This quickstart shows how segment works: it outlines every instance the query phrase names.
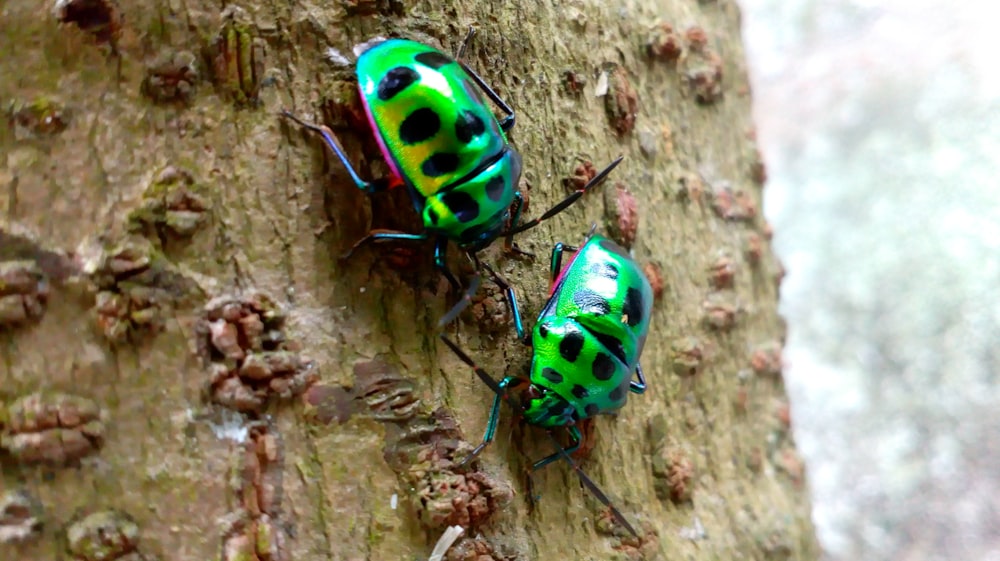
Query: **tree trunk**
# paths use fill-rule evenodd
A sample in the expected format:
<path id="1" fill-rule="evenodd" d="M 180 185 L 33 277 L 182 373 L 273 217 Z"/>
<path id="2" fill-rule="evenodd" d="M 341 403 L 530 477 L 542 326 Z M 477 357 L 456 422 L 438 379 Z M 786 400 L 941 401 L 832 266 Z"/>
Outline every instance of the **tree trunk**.
<path id="1" fill-rule="evenodd" d="M 759 207 L 764 173 L 754 143 L 737 5 L 731 0 L 470 3 L 357 0 L 311 4 L 276 1 L 227 6 L 204 1 L 63 0 L 52 10 L 36 1 L 10 0 L 3 5 L 0 95 L 11 113 L 2 135 L 0 254 L 0 384 L 3 479 L 0 551 L 9 559 L 109 559 L 128 554 L 167 559 L 424 559 L 445 528 L 458 523 L 469 530 L 447 559 L 805 559 L 817 557 L 802 467 L 794 450 L 779 361 L 784 329 L 776 307 L 781 267 L 772 257 Z M 529 326 L 548 295 L 548 252 L 554 242 L 579 243 L 592 223 L 630 246 L 660 292 L 643 361 L 651 387 L 616 416 L 597 418 L 582 466 L 642 534 L 637 540 L 615 524 L 562 461 L 526 478 L 530 461 L 552 451 L 541 430 L 516 425 L 505 408 L 495 444 L 467 469 L 456 465 L 482 435 L 492 394 L 436 337 L 435 324 L 457 297 L 432 267 L 430 247 L 362 249 L 345 261 L 338 258 L 371 227 L 420 230 L 403 189 L 369 198 L 357 191 L 318 139 L 279 117 L 282 107 L 330 124 L 368 177 L 386 172 L 359 107 L 348 59 L 352 45 L 377 35 L 405 35 L 453 53 L 470 24 L 479 30 L 465 58 L 518 111 L 512 142 L 523 155 L 533 217 L 587 178 L 586 160 L 599 168 L 621 153 L 626 159 L 600 190 L 518 240 L 537 260 L 506 258 L 497 244 L 483 255 L 514 284 Z M 531 352 L 516 341 L 499 291 L 490 285 L 450 331 L 493 377 L 525 372 Z"/>

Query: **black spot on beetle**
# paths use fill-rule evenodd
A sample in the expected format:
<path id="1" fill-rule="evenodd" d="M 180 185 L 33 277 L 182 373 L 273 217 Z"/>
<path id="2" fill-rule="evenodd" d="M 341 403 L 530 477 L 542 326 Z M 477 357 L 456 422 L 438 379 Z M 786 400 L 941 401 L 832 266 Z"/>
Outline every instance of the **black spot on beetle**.
<path id="1" fill-rule="evenodd" d="M 585 398 L 589 396 L 589 392 L 586 388 L 582 386 L 577 384 L 572 388 L 571 392 L 576 398 L 581 399 Z"/>
<path id="2" fill-rule="evenodd" d="M 388 71 L 379 83 L 377 90 L 377 95 L 380 100 L 387 101 L 391 99 L 419 79 L 419 74 L 411 68 L 403 66 L 398 66 Z"/>
<path id="3" fill-rule="evenodd" d="M 486 192 L 487 196 L 491 201 L 498 202 L 502 199 L 505 191 L 506 185 L 503 174 L 497 174 L 488 181 L 486 185 Z"/>
<path id="4" fill-rule="evenodd" d="M 430 220 L 433 225 L 437 225 L 439 220 L 439 216 L 437 212 L 432 208 L 428 208 L 427 213 Z"/>
<path id="5" fill-rule="evenodd" d="M 588 417 L 593 416 L 599 413 L 600 409 L 597 404 L 592 403 L 585 406 L 585 413 Z"/>
<path id="6" fill-rule="evenodd" d="M 609 393 L 608 398 L 610 401 L 617 402 L 622 401 L 625 397 L 628 386 L 627 382 L 623 386 L 621 385 L 617 387 Z"/>
<path id="7" fill-rule="evenodd" d="M 634 327 L 640 323 L 643 319 L 643 297 L 641 291 L 629 286 L 627 292 L 623 309 L 623 313 L 627 318 L 627 324 Z"/>
<path id="8" fill-rule="evenodd" d="M 455 130 L 456 138 L 463 143 L 467 144 L 474 138 L 485 132 L 485 125 L 482 119 L 470 110 L 467 109 L 460 112 L 455 123 Z"/>
<path id="9" fill-rule="evenodd" d="M 442 196 L 442 201 L 452 212 L 455 215 L 459 222 L 466 223 L 476 219 L 479 215 L 479 205 L 472 196 L 464 192 L 456 191 L 451 191 Z"/>
<path id="10" fill-rule="evenodd" d="M 619 273 L 618 269 L 613 263 L 597 262 L 592 265 L 590 269 L 590 273 L 614 280 L 618 279 Z"/>
<path id="11" fill-rule="evenodd" d="M 414 57 L 416 61 L 433 69 L 438 69 L 454 62 L 452 58 L 438 51 L 428 51 L 417 55 Z"/>
<path id="12" fill-rule="evenodd" d="M 547 380 L 555 384 L 561 383 L 563 380 L 563 376 L 552 368 L 547 367 L 542 370 L 542 376 Z"/>
<path id="13" fill-rule="evenodd" d="M 453 153 L 443 152 L 437 152 L 432 155 L 422 163 L 422 171 L 425 176 L 432 177 L 437 177 L 454 172 L 457 168 L 459 163 L 459 159 L 457 155 Z"/>
<path id="14" fill-rule="evenodd" d="M 598 380 L 603 381 L 607 381 L 614 375 L 615 369 L 615 364 L 612 358 L 605 353 L 599 351 L 596 355 L 592 364 L 592 375 Z"/>
<path id="15" fill-rule="evenodd" d="M 603 239 L 598 243 L 603 249 L 609 252 L 631 260 L 631 257 L 626 250 L 616 243 L 608 239 Z"/>
<path id="16" fill-rule="evenodd" d="M 588 289 L 583 289 L 575 292 L 573 296 L 574 303 L 585 313 L 593 313 L 597 315 L 604 315 L 610 312 L 610 305 L 606 299 L 593 291 Z"/>
<path id="17" fill-rule="evenodd" d="M 433 109 L 427 108 L 420 108 L 410 113 L 403 121 L 399 129 L 399 136 L 403 143 L 408 144 L 416 144 L 428 140 L 437 134 L 440 129 L 441 123 L 439 115 Z"/>
<path id="18" fill-rule="evenodd" d="M 573 331 L 566 334 L 560 342 L 559 351 L 561 357 L 568 362 L 572 363 L 576 361 L 584 344 L 584 338 L 581 332 Z"/>
<path id="19" fill-rule="evenodd" d="M 620 360 L 622 363 L 626 363 L 625 352 L 621 340 L 615 337 L 592 329 L 591 332 L 606 349 L 611 352 L 613 356 Z"/>

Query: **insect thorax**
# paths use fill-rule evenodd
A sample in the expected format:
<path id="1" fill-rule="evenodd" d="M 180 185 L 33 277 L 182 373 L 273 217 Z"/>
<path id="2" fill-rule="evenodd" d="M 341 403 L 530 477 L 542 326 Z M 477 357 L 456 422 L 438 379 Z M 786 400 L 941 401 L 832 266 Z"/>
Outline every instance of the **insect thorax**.
<path id="1" fill-rule="evenodd" d="M 499 236 L 509 218 L 510 208 L 514 199 L 520 172 L 520 157 L 514 150 L 505 150 L 499 157 L 471 175 L 427 198 L 421 212 L 425 228 L 438 232 L 464 246 L 477 250 L 487 245 Z"/>

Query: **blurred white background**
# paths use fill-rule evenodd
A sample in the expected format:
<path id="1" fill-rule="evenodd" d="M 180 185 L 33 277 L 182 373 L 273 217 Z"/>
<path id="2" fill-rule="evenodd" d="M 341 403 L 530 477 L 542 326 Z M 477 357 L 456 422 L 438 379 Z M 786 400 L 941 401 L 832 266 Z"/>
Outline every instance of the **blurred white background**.
<path id="1" fill-rule="evenodd" d="M 789 326 L 785 373 L 799 447 L 807 463 L 817 529 L 829 560 L 1000 560 L 1000 186 L 1000 0 L 741 0 L 744 32 L 753 82 L 758 137 L 769 169 L 764 212 L 774 226 L 776 248 L 788 271 L 782 289 L 782 309 Z"/>

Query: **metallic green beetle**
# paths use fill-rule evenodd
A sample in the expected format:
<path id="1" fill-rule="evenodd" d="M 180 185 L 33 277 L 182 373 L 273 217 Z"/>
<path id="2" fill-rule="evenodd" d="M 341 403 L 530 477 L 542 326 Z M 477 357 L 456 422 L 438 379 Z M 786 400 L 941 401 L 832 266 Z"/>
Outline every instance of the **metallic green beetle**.
<path id="1" fill-rule="evenodd" d="M 496 393 L 483 440 L 469 458 L 477 456 L 494 438 L 498 422 L 500 401 L 510 402 L 527 423 L 548 429 L 566 427 L 570 436 L 570 446 L 534 463 L 536 470 L 578 449 L 582 438 L 576 423 L 596 415 L 614 413 L 625 405 L 629 392 L 640 394 L 646 390 L 646 381 L 639 360 L 648 332 L 654 297 L 650 283 L 638 265 L 620 245 L 602 236 L 591 233 L 579 249 L 559 243 L 553 247 L 551 262 L 552 285 L 549 299 L 540 314 L 529 341 L 534 350 L 528 377 L 508 376 L 499 382 L 477 367 L 469 357 L 442 334 L 442 339 L 462 360 L 474 368 L 480 376 Z M 560 268 L 564 251 L 577 252 L 565 268 Z M 617 511 L 613 510 L 620 522 L 634 532 Z M 600 497 L 604 496 L 592 483 L 587 486 Z"/>
<path id="2" fill-rule="evenodd" d="M 540 217 L 519 225 L 524 199 L 518 188 L 522 161 L 505 136 L 515 123 L 514 111 L 471 69 L 459 59 L 473 33 L 471 29 L 455 59 L 429 46 L 400 38 L 367 43 L 356 64 L 360 92 L 373 133 L 393 175 L 370 183 L 361 179 L 327 127 L 306 123 L 285 110 L 283 115 L 320 134 L 344 165 L 357 187 L 369 193 L 404 184 L 425 228 L 418 234 L 395 231 L 374 231 L 357 243 L 351 251 L 368 242 L 435 240 L 435 263 L 456 290 L 460 286 L 445 264 L 447 243 L 453 241 L 475 258 L 474 254 L 504 236 L 506 248 L 518 251 L 512 241 L 514 235 L 535 226 L 573 204 L 588 189 L 600 182 L 621 161 L 621 157 L 585 186 L 572 193 Z M 493 278 L 505 291 L 519 338 L 524 335 L 513 289 L 494 273 Z M 482 94 L 498 105 L 506 116 L 498 122 Z"/>

